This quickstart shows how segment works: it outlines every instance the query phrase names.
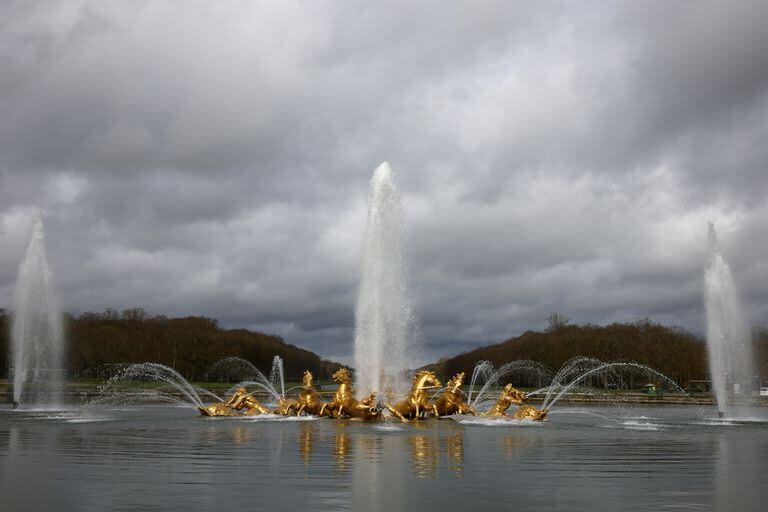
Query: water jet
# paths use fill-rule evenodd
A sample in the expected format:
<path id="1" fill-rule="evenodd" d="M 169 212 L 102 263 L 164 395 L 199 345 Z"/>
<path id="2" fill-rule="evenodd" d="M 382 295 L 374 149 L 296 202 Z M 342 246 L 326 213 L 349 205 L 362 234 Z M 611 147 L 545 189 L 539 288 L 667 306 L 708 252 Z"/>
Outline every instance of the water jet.
<path id="1" fill-rule="evenodd" d="M 367 218 L 363 240 L 360 283 L 355 314 L 354 361 L 357 398 L 362 400 L 369 392 L 404 394 L 410 385 L 406 373 L 413 360 L 412 334 L 413 320 L 405 285 L 405 271 L 402 253 L 403 245 L 402 208 L 390 165 L 385 161 L 376 170 L 371 180 Z"/>
<path id="2" fill-rule="evenodd" d="M 24 256 L 20 264 L 13 298 L 11 340 L 12 379 L 14 409 L 22 402 L 54 405 L 61 401 L 64 381 L 63 358 L 65 340 L 60 309 L 54 290 L 52 275 L 47 259 L 44 227 L 39 213 L 34 220 L 31 237 Z"/>
<path id="3" fill-rule="evenodd" d="M 749 395 L 752 387 L 751 378 L 755 374 L 750 331 L 730 267 L 720 249 L 714 224 L 710 222 L 708 231 L 709 251 L 704 273 L 704 296 L 706 312 L 706 336 L 712 387 L 717 404 L 719 417 L 725 417 L 729 410 L 729 396 L 744 391 Z"/>

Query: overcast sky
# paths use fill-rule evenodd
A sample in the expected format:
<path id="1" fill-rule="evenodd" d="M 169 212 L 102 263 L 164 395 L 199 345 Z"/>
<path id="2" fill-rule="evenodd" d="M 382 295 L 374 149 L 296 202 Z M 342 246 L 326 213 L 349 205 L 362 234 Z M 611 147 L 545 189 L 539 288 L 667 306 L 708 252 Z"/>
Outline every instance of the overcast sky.
<path id="1" fill-rule="evenodd" d="M 382 160 L 391 162 L 405 210 L 410 293 L 427 361 L 545 327 L 547 314 L 557 310 L 579 323 L 629 321 L 641 316 L 703 333 L 702 287 L 708 220 L 715 221 L 753 324 L 766 325 L 768 307 L 768 2 L 552 2 L 517 8 L 510 2 L 470 2 L 452 9 L 443 2 L 275 2 L 7 1 L 0 3 L 0 307 L 10 305 L 18 267 L 36 210 L 43 212 L 58 291 L 65 309 L 73 313 L 140 306 L 155 314 L 214 316 L 226 327 L 245 327 L 273 333 L 329 358 L 350 362 L 362 235 L 370 176 Z"/>

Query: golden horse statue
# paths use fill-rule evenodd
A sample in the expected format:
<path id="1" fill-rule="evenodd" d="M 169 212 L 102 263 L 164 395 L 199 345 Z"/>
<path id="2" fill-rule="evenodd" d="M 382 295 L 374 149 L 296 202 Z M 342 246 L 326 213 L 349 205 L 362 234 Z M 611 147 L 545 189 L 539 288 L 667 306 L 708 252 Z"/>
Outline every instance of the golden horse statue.
<path id="1" fill-rule="evenodd" d="M 465 372 L 460 372 L 451 379 L 448 382 L 445 390 L 433 404 L 434 409 L 438 416 L 447 416 L 457 414 L 461 415 L 466 414 L 476 415 L 476 411 L 464 400 L 461 388 L 465 376 Z"/>
<path id="2" fill-rule="evenodd" d="M 428 410 L 439 416 L 437 408 L 434 404 L 429 404 L 427 390 L 441 387 L 441 384 L 434 372 L 427 370 L 420 370 L 414 374 L 411 390 L 405 398 L 397 403 L 393 406 L 386 402 L 385 405 L 391 413 L 405 422 L 409 419 L 416 419 L 420 418 L 422 413 L 426 413 Z"/>
<path id="3" fill-rule="evenodd" d="M 270 411 L 265 407 L 243 387 L 235 391 L 233 395 L 223 402 L 216 403 L 198 408 L 202 415 L 219 417 L 223 416 L 252 415 L 266 414 Z M 245 409 L 243 413 L 236 412 Z"/>
<path id="4" fill-rule="evenodd" d="M 505 386 L 495 404 L 486 412 L 482 414 L 485 416 L 519 420 L 528 419 L 536 421 L 547 421 L 548 409 L 542 409 L 540 410 L 530 405 L 522 405 L 527 398 L 526 393 L 515 389 L 511 383 Z M 513 404 L 520 406 L 511 417 L 506 411 Z"/>
<path id="5" fill-rule="evenodd" d="M 304 413 L 310 414 L 321 417 L 326 416 L 330 416 L 331 412 L 326 402 L 322 400 L 313 386 L 313 377 L 310 371 L 306 370 L 303 376 L 303 385 L 300 392 L 297 407 L 297 415 Z"/>
<path id="6" fill-rule="evenodd" d="M 375 393 L 371 393 L 369 397 L 359 401 L 354 398 L 350 373 L 347 368 L 342 368 L 333 374 L 332 378 L 339 386 L 334 395 L 334 400 L 327 406 L 333 417 L 340 418 L 350 417 L 354 419 L 369 420 L 379 419 L 381 415 L 380 408 L 376 405 Z"/>
<path id="7" fill-rule="evenodd" d="M 278 398 L 277 408 L 272 411 L 275 414 L 289 416 L 297 413 L 299 406 L 298 400 L 290 398 Z"/>

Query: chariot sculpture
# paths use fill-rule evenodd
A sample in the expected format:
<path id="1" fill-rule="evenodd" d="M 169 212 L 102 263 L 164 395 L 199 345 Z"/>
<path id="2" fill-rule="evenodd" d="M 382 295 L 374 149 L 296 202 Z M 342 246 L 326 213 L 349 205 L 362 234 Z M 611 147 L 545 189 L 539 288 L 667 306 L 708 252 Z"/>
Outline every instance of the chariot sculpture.
<path id="1" fill-rule="evenodd" d="M 542 421 L 547 421 L 548 410 L 524 404 L 528 397 L 525 393 L 514 388 L 511 383 L 503 388 L 495 403 L 486 412 L 479 412 L 465 401 L 461 388 L 466 374 L 462 372 L 455 375 L 435 400 L 431 400 L 430 393 L 441 389 L 441 382 L 433 371 L 421 370 L 414 374 L 410 391 L 401 400 L 392 404 L 388 402 L 378 403 L 375 392 L 360 400 L 355 398 L 350 371 L 346 368 L 341 368 L 331 376 L 338 386 L 330 402 L 324 401 L 313 385 L 313 377 L 310 371 L 304 371 L 302 386 L 297 398 L 280 398 L 275 409 L 271 412 L 243 387 L 239 388 L 227 400 L 198 408 L 202 415 L 219 417 L 246 416 L 266 414 L 289 415 L 312 415 L 322 417 L 370 421 L 381 419 L 384 407 L 395 417 L 404 422 L 432 417 L 436 418 L 460 415 L 479 415 L 491 418 Z M 519 406 L 511 415 L 507 411 L 512 405 Z"/>

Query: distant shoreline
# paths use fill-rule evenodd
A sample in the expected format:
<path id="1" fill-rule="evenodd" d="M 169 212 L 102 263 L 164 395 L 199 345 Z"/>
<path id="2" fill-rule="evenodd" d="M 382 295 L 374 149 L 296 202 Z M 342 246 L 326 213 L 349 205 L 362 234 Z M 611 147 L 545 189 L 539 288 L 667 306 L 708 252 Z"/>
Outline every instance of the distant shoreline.
<path id="1" fill-rule="evenodd" d="M 700 393 L 685 396 L 674 394 L 651 395 L 636 391 L 610 391 L 593 393 L 570 393 L 562 397 L 558 402 L 565 404 L 611 404 L 622 405 L 626 404 L 643 405 L 690 405 L 713 406 L 715 402 L 712 396 L 706 393 Z M 65 401 L 69 403 L 85 402 L 99 394 L 98 388 L 104 382 L 82 381 L 71 381 L 66 383 L 65 396 Z M 233 383 L 211 382 L 195 382 L 195 384 L 201 386 L 214 392 L 223 393 L 235 384 Z M 0 403 L 12 403 L 11 384 L 6 380 L 0 380 Z M 755 397 L 751 400 L 747 399 L 741 401 L 742 405 L 759 406 L 768 406 L 768 397 Z M 530 403 L 542 403 L 545 396 L 537 395 L 529 398 Z M 489 393 L 489 398 L 495 396 L 497 392 L 493 391 Z M 320 394 L 331 396 L 331 392 L 325 391 Z"/>

